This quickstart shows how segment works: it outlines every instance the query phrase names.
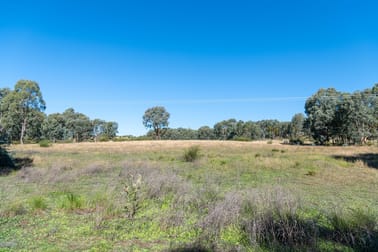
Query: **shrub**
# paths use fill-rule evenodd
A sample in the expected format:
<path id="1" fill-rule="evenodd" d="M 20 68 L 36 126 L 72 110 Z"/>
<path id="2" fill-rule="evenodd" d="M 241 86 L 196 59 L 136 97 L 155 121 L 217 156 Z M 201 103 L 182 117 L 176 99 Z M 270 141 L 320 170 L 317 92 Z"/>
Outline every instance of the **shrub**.
<path id="1" fill-rule="evenodd" d="M 290 144 L 295 145 L 303 145 L 304 143 L 304 139 L 300 138 L 291 138 L 289 142 Z"/>
<path id="2" fill-rule="evenodd" d="M 185 149 L 184 156 L 184 160 L 187 162 L 193 162 L 199 158 L 199 153 L 200 149 L 199 146 L 191 146 L 191 147 L 186 150 Z"/>
<path id="3" fill-rule="evenodd" d="M 37 210 L 43 210 L 47 209 L 47 204 L 44 198 L 40 196 L 35 196 L 37 197 L 33 197 L 30 201 L 30 204 L 32 208 L 32 209 Z"/>
<path id="4" fill-rule="evenodd" d="M 51 143 L 47 140 L 41 140 L 39 143 L 40 147 L 50 147 L 51 145 Z"/>
<path id="5" fill-rule="evenodd" d="M 235 141 L 240 141 L 244 142 L 251 141 L 251 139 L 247 137 L 239 136 L 237 136 L 232 139 Z"/>

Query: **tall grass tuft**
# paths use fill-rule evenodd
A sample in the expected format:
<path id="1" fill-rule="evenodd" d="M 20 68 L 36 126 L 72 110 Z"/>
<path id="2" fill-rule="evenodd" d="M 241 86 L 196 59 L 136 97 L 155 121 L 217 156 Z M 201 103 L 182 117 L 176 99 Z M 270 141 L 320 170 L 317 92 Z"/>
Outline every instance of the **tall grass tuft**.
<path id="1" fill-rule="evenodd" d="M 245 219 L 241 226 L 246 235 L 250 245 L 266 247 L 270 249 L 278 249 L 289 248 L 294 250 L 306 247 L 313 247 L 316 243 L 317 232 L 317 227 L 315 222 L 309 219 L 302 218 L 300 214 L 301 209 L 297 199 L 287 191 L 280 188 L 273 188 L 273 190 L 265 192 L 251 192 L 252 199 L 246 202 L 244 210 Z"/>
<path id="2" fill-rule="evenodd" d="M 328 215 L 328 220 L 331 227 L 331 232 L 328 232 L 328 239 L 336 242 L 342 244 L 346 245 L 353 248 L 357 250 L 366 251 L 378 251 L 378 232 L 377 219 L 371 214 L 360 209 L 352 210 L 351 214 L 339 213 L 335 212 Z M 327 236 L 327 232 L 322 235 Z"/>
<path id="3" fill-rule="evenodd" d="M 197 146 L 192 146 L 188 148 L 188 149 L 184 151 L 184 160 L 187 162 L 193 162 L 199 158 L 200 148 L 200 147 L 196 145 Z"/>
<path id="4" fill-rule="evenodd" d="M 83 199 L 80 196 L 70 192 L 66 193 L 60 200 L 60 207 L 63 209 L 70 210 L 74 210 L 79 209 L 83 207 L 84 203 Z"/>
<path id="5" fill-rule="evenodd" d="M 31 197 L 30 204 L 31 208 L 34 210 L 46 210 L 47 208 L 47 204 L 45 199 L 41 196 L 36 196 L 32 198 Z"/>

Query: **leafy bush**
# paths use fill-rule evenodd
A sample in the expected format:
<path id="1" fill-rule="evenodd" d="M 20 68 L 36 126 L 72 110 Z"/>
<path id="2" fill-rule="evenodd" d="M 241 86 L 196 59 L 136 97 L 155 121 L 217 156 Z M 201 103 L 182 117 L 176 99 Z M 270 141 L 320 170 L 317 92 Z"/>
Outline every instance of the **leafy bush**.
<path id="1" fill-rule="evenodd" d="M 290 144 L 295 145 L 303 145 L 304 143 L 304 139 L 300 138 L 291 138 L 289 142 Z"/>
<path id="2" fill-rule="evenodd" d="M 191 147 L 186 150 L 185 149 L 184 156 L 184 160 L 187 162 L 193 162 L 199 158 L 199 154 L 200 150 L 199 146 L 191 146 Z"/>
<path id="3" fill-rule="evenodd" d="M 41 140 L 39 143 L 40 147 L 50 147 L 51 145 L 51 143 L 47 140 Z"/>

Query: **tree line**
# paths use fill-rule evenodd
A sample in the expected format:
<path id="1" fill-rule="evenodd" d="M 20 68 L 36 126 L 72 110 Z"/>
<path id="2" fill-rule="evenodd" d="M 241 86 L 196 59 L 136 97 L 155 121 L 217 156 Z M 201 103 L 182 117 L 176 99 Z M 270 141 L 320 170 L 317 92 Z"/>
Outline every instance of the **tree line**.
<path id="1" fill-rule="evenodd" d="M 224 120 L 216 123 L 213 127 L 203 126 L 197 129 L 173 128 L 168 128 L 170 115 L 163 106 L 158 106 L 147 109 L 143 116 L 143 125 L 149 130 L 144 137 L 148 138 L 177 140 L 181 139 L 216 140 L 242 140 L 289 139 L 293 143 L 302 143 L 306 140 L 322 145 L 364 144 L 371 140 L 378 140 L 378 83 L 371 88 L 351 93 L 341 92 L 332 88 L 320 89 L 313 95 L 306 100 L 304 108 L 305 114 L 299 113 L 294 115 L 290 121 L 286 122 L 275 120 L 245 121 L 233 119 Z M 71 142 L 92 141 L 104 141 L 116 138 L 118 131 L 118 123 L 97 119 L 92 120 L 84 114 L 77 112 L 72 108 L 68 108 L 62 113 L 45 114 L 46 104 L 43 98 L 38 83 L 28 80 L 19 80 L 13 90 L 6 88 L 0 88 L 0 140 L 8 142 L 36 142 L 42 139 L 46 139 L 52 142 L 63 141 Z"/>
<path id="2" fill-rule="evenodd" d="M 290 122 L 281 122 L 277 120 L 263 120 L 255 122 L 232 119 L 224 120 L 215 124 L 211 129 L 209 126 L 203 126 L 196 130 L 181 128 L 168 128 L 168 124 L 169 114 L 164 107 L 156 107 L 148 109 L 143 117 L 143 122 L 146 127 L 152 129 L 147 133 L 147 137 L 154 137 L 158 139 L 169 139 L 173 140 L 182 139 L 237 140 L 286 139 L 290 139 L 290 143 L 302 144 L 307 139 L 319 145 L 333 145 L 366 144 L 368 140 L 376 140 L 378 137 L 378 84 L 376 84 L 371 88 L 351 93 L 341 92 L 334 89 L 335 88 L 320 89 L 313 95 L 306 100 L 305 107 L 306 116 L 301 113 L 295 114 Z"/>
<path id="3" fill-rule="evenodd" d="M 44 100 L 40 89 L 38 83 L 28 80 L 20 80 L 15 85 L 13 90 L 6 88 L 0 88 L 0 139 L 4 142 L 12 142 L 19 141 L 21 144 L 25 142 L 37 142 L 44 139 L 54 142 L 61 141 L 72 142 L 106 140 L 114 138 L 118 132 L 118 124 L 115 122 L 109 122 L 99 119 L 92 120 L 84 114 L 77 112 L 72 108 L 68 108 L 62 113 L 45 114 L 46 104 Z"/>

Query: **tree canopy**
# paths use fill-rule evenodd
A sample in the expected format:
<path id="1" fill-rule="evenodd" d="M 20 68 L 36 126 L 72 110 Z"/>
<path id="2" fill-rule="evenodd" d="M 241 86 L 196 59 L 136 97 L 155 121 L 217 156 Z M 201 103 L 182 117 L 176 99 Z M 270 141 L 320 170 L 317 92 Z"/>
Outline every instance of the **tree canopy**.
<path id="1" fill-rule="evenodd" d="M 51 141 L 86 141 L 99 138 L 108 140 L 114 138 L 118 131 L 118 124 L 115 122 L 108 122 L 98 119 L 92 120 L 87 116 L 81 113 L 76 112 L 73 108 L 66 109 L 63 113 L 54 113 L 47 116 L 44 112 L 46 105 L 39 87 L 38 83 L 28 80 L 19 80 L 16 84 L 13 90 L 6 88 L 0 89 L 0 141 L 12 142 L 18 139 L 22 145 L 25 140 L 34 142 L 43 139 L 47 139 Z"/>
<path id="2" fill-rule="evenodd" d="M 165 133 L 169 123 L 168 120 L 170 116 L 170 115 L 163 106 L 157 106 L 153 107 L 146 110 L 143 116 L 143 124 L 146 128 L 153 129 L 156 139 L 161 139 L 161 136 Z"/>

